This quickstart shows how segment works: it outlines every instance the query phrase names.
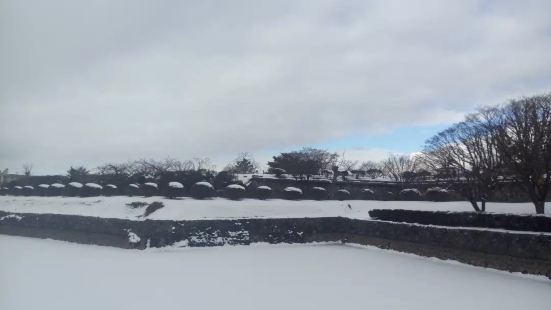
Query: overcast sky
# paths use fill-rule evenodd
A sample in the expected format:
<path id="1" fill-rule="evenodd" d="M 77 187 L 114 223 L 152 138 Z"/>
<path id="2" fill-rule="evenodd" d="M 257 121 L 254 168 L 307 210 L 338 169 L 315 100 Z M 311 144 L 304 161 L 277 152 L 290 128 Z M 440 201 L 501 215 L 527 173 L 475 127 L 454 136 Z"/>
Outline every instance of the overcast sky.
<path id="1" fill-rule="evenodd" d="M 0 169 L 21 170 L 22 163 L 34 163 L 34 173 L 63 173 L 71 164 L 93 167 L 105 162 L 118 162 L 146 157 L 160 159 L 170 156 L 181 159 L 210 156 L 220 169 L 239 152 L 249 151 L 261 162 L 280 151 L 307 146 L 328 148 L 359 160 L 380 159 L 390 151 L 407 153 L 419 150 L 424 140 L 479 106 L 500 103 L 509 98 L 551 91 L 551 1 L 321 1 L 145 1 L 1 0 L 0 8 Z"/>

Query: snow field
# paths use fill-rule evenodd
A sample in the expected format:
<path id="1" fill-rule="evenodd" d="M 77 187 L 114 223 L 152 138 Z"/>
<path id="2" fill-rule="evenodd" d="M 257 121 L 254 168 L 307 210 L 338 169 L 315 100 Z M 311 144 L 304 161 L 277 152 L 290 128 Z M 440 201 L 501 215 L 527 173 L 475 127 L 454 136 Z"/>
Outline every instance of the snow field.
<path id="1" fill-rule="evenodd" d="M 147 217 L 151 219 L 176 220 L 246 218 L 276 218 L 342 216 L 363 219 L 369 218 L 368 211 L 376 208 L 387 209 L 433 210 L 450 211 L 474 211 L 468 202 L 437 202 L 415 201 L 374 201 L 362 200 L 340 201 L 328 200 L 324 201 L 304 200 L 296 201 L 276 199 L 265 200 L 247 199 L 239 201 L 233 201 L 222 198 L 199 200 L 189 198 L 175 199 L 168 199 L 161 197 L 131 197 L 123 196 L 78 198 L 80 197 L 36 197 L 0 196 L 0 210 L 9 212 L 26 213 L 47 213 L 92 216 L 107 218 L 119 218 L 137 220 L 144 220 L 138 217 L 144 213 L 144 208 L 131 209 L 126 204 L 136 201 L 146 202 L 161 201 L 165 206 Z M 488 212 L 504 213 L 534 214 L 534 206 L 530 203 L 487 203 Z M 548 202 L 546 206 L 547 215 L 551 214 L 551 206 Z"/>
<path id="2" fill-rule="evenodd" d="M 427 309 L 548 309 L 551 302 L 551 281 L 538 277 L 518 275 L 368 247 L 353 247 L 334 244 L 304 245 L 260 245 L 210 248 L 161 249 L 140 251 L 19 237 L 0 236 L 0 309 L 34 310 L 63 309 L 95 310 L 100 309 L 299 309 Z"/>

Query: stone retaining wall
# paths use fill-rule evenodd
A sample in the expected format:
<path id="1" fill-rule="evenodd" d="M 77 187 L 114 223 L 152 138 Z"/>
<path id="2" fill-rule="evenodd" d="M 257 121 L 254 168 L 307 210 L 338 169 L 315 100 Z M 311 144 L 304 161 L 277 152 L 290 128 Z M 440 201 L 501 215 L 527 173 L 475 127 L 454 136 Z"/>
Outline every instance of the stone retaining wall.
<path id="1" fill-rule="evenodd" d="M 464 263 L 510 271 L 544 275 L 551 277 L 551 236 L 547 234 L 519 233 L 508 231 L 492 231 L 428 226 L 386 222 L 374 220 L 362 220 L 337 217 L 309 218 L 246 219 L 174 221 L 149 220 L 137 221 L 68 215 L 8 213 L 0 211 L 0 233 L 3 234 L 62 240 L 81 243 L 140 249 L 172 245 L 197 247 L 240 244 L 245 245 L 257 242 L 278 243 L 343 242 L 374 246 L 427 256 L 456 260 Z"/>
<path id="2" fill-rule="evenodd" d="M 551 232 L 551 217 L 543 215 L 525 215 L 505 214 L 487 213 L 465 212 L 430 211 L 391 209 L 374 209 L 368 212 L 371 218 L 388 221 L 425 224 L 445 226 L 481 227 L 523 231 L 546 232 Z"/>

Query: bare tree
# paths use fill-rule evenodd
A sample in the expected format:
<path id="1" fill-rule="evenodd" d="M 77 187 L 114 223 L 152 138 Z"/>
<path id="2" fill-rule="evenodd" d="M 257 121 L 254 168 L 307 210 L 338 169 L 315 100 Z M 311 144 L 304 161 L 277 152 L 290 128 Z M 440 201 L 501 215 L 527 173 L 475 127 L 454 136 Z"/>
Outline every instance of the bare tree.
<path id="1" fill-rule="evenodd" d="M 127 163 L 118 164 L 114 163 L 108 163 L 97 167 L 96 170 L 98 175 L 101 176 L 101 181 L 118 185 L 121 185 L 129 181 L 129 179 L 133 172 L 134 164 L 132 161 Z"/>
<path id="2" fill-rule="evenodd" d="M 361 170 L 368 171 L 366 170 L 377 169 L 382 170 L 382 164 L 379 162 L 370 161 L 366 161 L 361 163 L 359 169 Z"/>
<path id="3" fill-rule="evenodd" d="M 193 158 L 194 168 L 195 166 L 196 170 L 213 170 L 216 168 L 214 164 L 212 164 L 210 158 L 206 157 L 196 157 L 198 158 Z"/>
<path id="4" fill-rule="evenodd" d="M 112 163 L 108 163 L 97 167 L 96 170 L 99 175 L 130 175 L 130 174 L 132 170 L 132 163 L 120 164 Z"/>
<path id="5" fill-rule="evenodd" d="M 182 161 L 172 158 L 168 157 L 164 161 L 160 163 L 160 166 L 163 171 L 170 172 L 179 172 L 195 170 L 195 166 L 194 162 L 190 160 L 186 160 Z"/>
<path id="6" fill-rule="evenodd" d="M 497 108 L 481 110 L 481 114 L 486 122 L 488 130 L 496 137 L 498 149 L 508 167 L 516 176 L 532 201 L 538 214 L 544 214 L 545 202 L 550 187 L 551 175 L 551 94 L 545 95 L 535 96 L 512 101 L 505 105 Z"/>
<path id="7" fill-rule="evenodd" d="M 32 170 L 34 166 L 32 163 L 27 163 L 23 164 L 23 167 L 24 175 L 28 177 L 31 175 L 32 171 Z"/>
<path id="8" fill-rule="evenodd" d="M 132 163 L 132 175 L 139 175 L 143 176 L 147 178 L 155 178 L 159 176 L 164 170 L 163 165 L 161 162 L 150 159 L 140 159 Z"/>
<path id="9" fill-rule="evenodd" d="M 358 162 L 359 161 L 355 160 L 346 159 L 344 151 L 342 155 L 337 161 L 337 166 L 343 181 L 346 181 L 346 177 L 350 175 L 352 170 L 357 166 Z"/>
<path id="10" fill-rule="evenodd" d="M 361 164 L 359 168 L 360 170 L 364 171 L 364 174 L 368 177 L 372 179 L 374 179 L 383 176 L 383 164 L 379 162 L 370 161 L 366 161 Z"/>
<path id="11" fill-rule="evenodd" d="M 10 169 L 6 168 L 5 169 L 0 171 L 0 185 L 3 185 L 5 183 L 5 179 L 7 176 L 9 172 L 9 170 Z"/>
<path id="12" fill-rule="evenodd" d="M 479 114 L 466 116 L 465 121 L 457 124 L 433 137 L 426 142 L 423 161 L 428 166 L 435 170 L 454 170 L 458 171 L 456 182 L 458 189 L 469 201 L 476 211 L 485 211 L 485 204 L 489 193 L 496 185 L 503 165 L 497 149 L 497 143 L 494 135 L 488 131 Z M 478 203 L 480 200 L 480 208 Z"/>
<path id="13" fill-rule="evenodd" d="M 353 160 L 347 159 L 346 160 L 345 155 L 343 152 L 343 154 L 337 162 L 337 166 L 338 165 L 340 170 L 343 171 L 347 171 L 352 170 L 357 166 L 358 162 L 357 160 Z"/>
<path id="14" fill-rule="evenodd" d="M 383 173 L 393 179 L 397 182 L 410 182 L 412 177 L 410 174 L 415 172 L 417 169 L 418 161 L 417 157 L 415 157 L 404 155 L 389 154 L 388 158 L 383 162 Z"/>
<path id="15" fill-rule="evenodd" d="M 157 178 L 169 172 L 180 172 L 204 169 L 209 170 L 211 166 L 209 158 L 196 158 L 192 160 L 187 160 L 181 161 L 173 158 L 167 157 L 164 161 L 159 161 L 152 159 L 142 159 L 128 163 L 129 175 L 141 175 L 152 178 Z"/>

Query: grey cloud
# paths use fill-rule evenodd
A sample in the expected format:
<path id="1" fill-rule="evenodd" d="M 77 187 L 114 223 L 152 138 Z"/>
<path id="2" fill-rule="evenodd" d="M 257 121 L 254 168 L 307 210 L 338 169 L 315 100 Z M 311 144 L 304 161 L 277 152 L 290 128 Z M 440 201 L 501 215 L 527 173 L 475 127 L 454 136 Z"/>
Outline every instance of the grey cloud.
<path id="1" fill-rule="evenodd" d="M 110 1 L 14 1 L 2 1 L 0 15 L 0 167 L 18 168 L 22 162 L 34 162 L 37 170 L 51 171 L 79 163 L 90 165 L 133 158 L 174 156 L 179 157 L 209 156 L 226 159 L 243 150 L 262 153 L 293 146 L 315 144 L 349 135 L 388 131 L 396 127 L 451 122 L 480 104 L 497 103 L 510 97 L 546 91 L 551 79 L 551 21 L 548 17 L 551 6 L 548 1 L 245 1 L 131 1 L 114 3 Z"/>

